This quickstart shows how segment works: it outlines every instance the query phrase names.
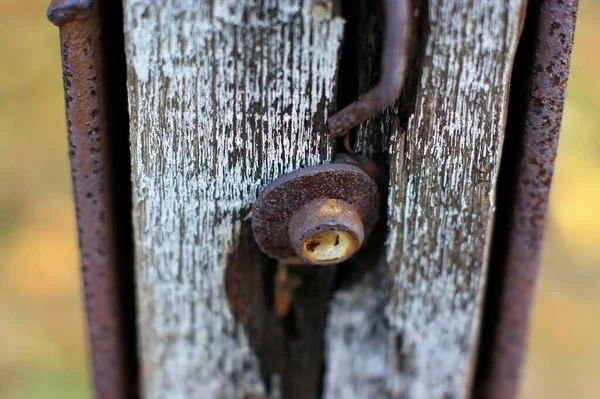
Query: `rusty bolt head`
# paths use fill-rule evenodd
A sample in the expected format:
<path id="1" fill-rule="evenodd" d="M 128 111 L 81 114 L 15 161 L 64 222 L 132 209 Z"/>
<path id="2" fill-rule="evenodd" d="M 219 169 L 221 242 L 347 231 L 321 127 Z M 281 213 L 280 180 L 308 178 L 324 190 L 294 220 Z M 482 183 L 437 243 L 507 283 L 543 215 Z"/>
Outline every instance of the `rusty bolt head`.
<path id="1" fill-rule="evenodd" d="M 352 205 L 343 200 L 322 198 L 311 201 L 299 209 L 290 220 L 288 230 L 290 242 L 298 256 L 307 263 L 316 264 L 332 264 L 341 262 L 352 256 L 361 247 L 364 237 L 364 231 L 362 222 L 359 215 Z"/>
<path id="2" fill-rule="evenodd" d="M 342 163 L 312 166 L 294 171 L 277 179 L 266 187 L 253 206 L 252 226 L 255 239 L 262 251 L 274 258 L 289 264 L 307 264 L 322 265 L 339 263 L 349 258 L 360 248 L 364 239 L 372 230 L 379 217 L 379 193 L 376 184 L 370 176 L 357 165 Z"/>

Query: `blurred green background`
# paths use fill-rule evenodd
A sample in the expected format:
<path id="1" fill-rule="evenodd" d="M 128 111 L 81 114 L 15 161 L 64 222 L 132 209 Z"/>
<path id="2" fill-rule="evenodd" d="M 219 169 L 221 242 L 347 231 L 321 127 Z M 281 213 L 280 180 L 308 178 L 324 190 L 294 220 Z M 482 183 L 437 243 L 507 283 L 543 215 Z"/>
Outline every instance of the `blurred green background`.
<path id="1" fill-rule="evenodd" d="M 76 233 L 71 194 L 57 29 L 45 20 L 46 0 L 0 0 L 0 186 L 0 399 L 31 398 L 89 398 L 91 394 L 84 320 L 78 267 Z M 600 94 L 600 3 L 590 0 L 581 1 L 557 166 L 551 198 L 541 273 L 537 290 L 522 392 L 522 398 L 600 398 Z"/>

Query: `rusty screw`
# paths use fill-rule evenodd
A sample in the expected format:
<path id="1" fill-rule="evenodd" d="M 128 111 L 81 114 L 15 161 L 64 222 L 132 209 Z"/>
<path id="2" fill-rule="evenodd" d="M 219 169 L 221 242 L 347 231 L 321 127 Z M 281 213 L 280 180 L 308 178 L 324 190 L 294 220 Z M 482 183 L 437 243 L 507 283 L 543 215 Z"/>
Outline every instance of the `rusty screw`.
<path id="1" fill-rule="evenodd" d="M 287 264 L 302 264 L 323 265 L 336 264 L 346 260 L 359 250 L 365 239 L 372 230 L 379 217 L 379 193 L 376 182 L 358 165 L 345 162 L 303 168 L 282 176 L 266 187 L 253 206 L 252 226 L 255 239 L 260 247 L 266 254 Z"/>

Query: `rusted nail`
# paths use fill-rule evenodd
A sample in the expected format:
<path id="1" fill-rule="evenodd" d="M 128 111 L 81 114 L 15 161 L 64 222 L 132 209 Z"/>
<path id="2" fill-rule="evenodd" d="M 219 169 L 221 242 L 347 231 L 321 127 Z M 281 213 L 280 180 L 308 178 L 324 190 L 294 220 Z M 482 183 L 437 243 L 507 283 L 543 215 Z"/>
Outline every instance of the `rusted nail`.
<path id="1" fill-rule="evenodd" d="M 337 264 L 347 259 L 359 250 L 364 240 L 372 230 L 379 217 L 380 196 L 376 182 L 358 165 L 346 163 L 334 163 L 300 169 L 280 177 L 269 185 L 254 203 L 253 209 L 252 226 L 255 239 L 262 251 L 274 258 L 288 264 L 303 264 L 322 265 Z"/>
<path id="2" fill-rule="evenodd" d="M 129 252 L 130 225 L 117 217 L 128 212 L 127 178 L 123 179 L 118 175 L 126 174 L 128 159 L 115 150 L 122 142 L 122 137 L 127 135 L 126 102 L 120 102 L 120 88 L 125 82 L 125 62 L 118 57 L 120 44 L 110 40 L 118 36 L 122 26 L 110 22 L 121 20 L 120 5 L 115 2 L 102 2 L 90 0 L 52 0 L 47 13 L 49 20 L 59 27 L 68 137 L 74 200 L 77 221 L 80 257 L 95 394 L 99 398 L 129 398 L 136 389 L 137 373 L 134 352 L 135 343 L 133 294 L 129 294 L 133 287 L 132 262 Z"/>
<path id="3" fill-rule="evenodd" d="M 330 118 L 328 123 L 331 134 L 336 137 L 344 135 L 351 129 L 375 115 L 397 98 L 403 86 L 407 63 L 407 49 L 409 25 L 409 8 L 407 0 L 383 0 L 386 15 L 380 79 L 376 86 L 368 92 Z"/>

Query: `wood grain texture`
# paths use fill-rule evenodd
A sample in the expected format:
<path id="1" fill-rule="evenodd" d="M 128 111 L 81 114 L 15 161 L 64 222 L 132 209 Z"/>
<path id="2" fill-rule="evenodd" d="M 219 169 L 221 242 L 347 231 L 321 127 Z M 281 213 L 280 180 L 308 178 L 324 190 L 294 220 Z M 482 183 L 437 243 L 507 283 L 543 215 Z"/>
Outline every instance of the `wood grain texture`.
<path id="1" fill-rule="evenodd" d="M 324 127 L 333 105 L 339 48 L 344 20 L 335 16 L 330 3 L 288 0 L 262 2 L 191 0 L 125 0 L 124 4 L 131 142 L 136 262 L 142 390 L 146 398 L 240 398 L 264 393 L 257 360 L 250 348 L 244 331 L 236 322 L 226 302 L 223 281 L 228 257 L 239 243 L 242 222 L 248 218 L 251 204 L 261 188 L 280 175 L 300 167 L 324 162 L 332 157 L 332 145 Z"/>
<path id="2" fill-rule="evenodd" d="M 240 246 L 251 203 L 264 184 L 293 169 L 330 160 L 333 148 L 324 124 L 334 104 L 335 83 L 343 22 L 330 8 L 330 2 L 305 2 L 286 0 L 259 5 L 248 1 L 124 0 L 131 133 L 135 237 L 142 386 L 146 398 L 232 398 L 265 393 L 260 367 L 244 330 L 236 322 L 226 302 L 223 281 L 229 257 Z M 370 266 L 354 284 L 345 284 L 332 298 L 326 333 L 324 396 L 328 398 L 465 397 L 469 393 L 494 207 L 494 189 L 503 136 L 510 71 L 522 21 L 524 1 L 437 1 L 417 9 L 426 13 L 423 47 L 417 56 L 418 73 L 411 73 L 407 87 L 411 101 L 402 100 L 359 128 L 357 148 L 390 166 L 387 233 L 368 261 L 364 254 L 355 261 Z M 376 66 L 367 64 L 361 74 L 361 89 L 369 89 Z M 378 42 L 367 37 L 361 46 L 377 48 Z"/>
<path id="3" fill-rule="evenodd" d="M 323 397 L 327 399 L 356 398 L 374 399 L 383 398 L 398 398 L 400 394 L 400 375 L 396 367 L 395 339 L 385 315 L 385 309 L 389 296 L 389 282 L 385 268 L 385 258 L 381 257 L 370 261 L 376 268 L 368 272 L 355 284 L 338 290 L 332 298 L 325 336 L 326 343 L 324 389 Z"/>
<path id="4" fill-rule="evenodd" d="M 385 279 L 385 271 L 375 268 L 371 275 L 350 288 L 336 292 L 328 323 L 325 385 L 327 398 L 382 398 L 395 397 L 418 398 L 460 398 L 469 396 L 474 363 L 477 350 L 480 306 L 483 297 L 490 235 L 495 205 L 495 186 L 504 133 L 510 75 L 524 14 L 524 1 L 463 1 L 437 0 L 417 10 L 427 12 L 423 53 L 419 56 L 420 74 L 410 75 L 406 90 L 414 90 L 413 101 L 400 101 L 379 117 L 364 124 L 358 133 L 358 149 L 385 161 L 387 151 L 390 169 L 386 250 L 387 270 L 391 279 L 389 303 L 381 298 L 383 289 L 378 278 Z M 373 76 L 367 69 L 365 76 Z"/>
<path id="5" fill-rule="evenodd" d="M 409 397 L 466 397 L 469 392 L 477 343 L 480 307 L 485 279 L 488 249 L 495 205 L 495 186 L 504 133 L 511 69 L 523 20 L 525 0 L 472 2 L 431 1 L 429 5 L 429 35 L 422 65 L 420 84 L 417 89 L 415 114 L 409 120 L 405 136 L 397 139 L 391 150 L 394 161 L 390 176 L 388 262 L 394 281 L 387 315 L 402 344 L 398 349 L 403 359 L 402 380 L 403 390 Z"/>

